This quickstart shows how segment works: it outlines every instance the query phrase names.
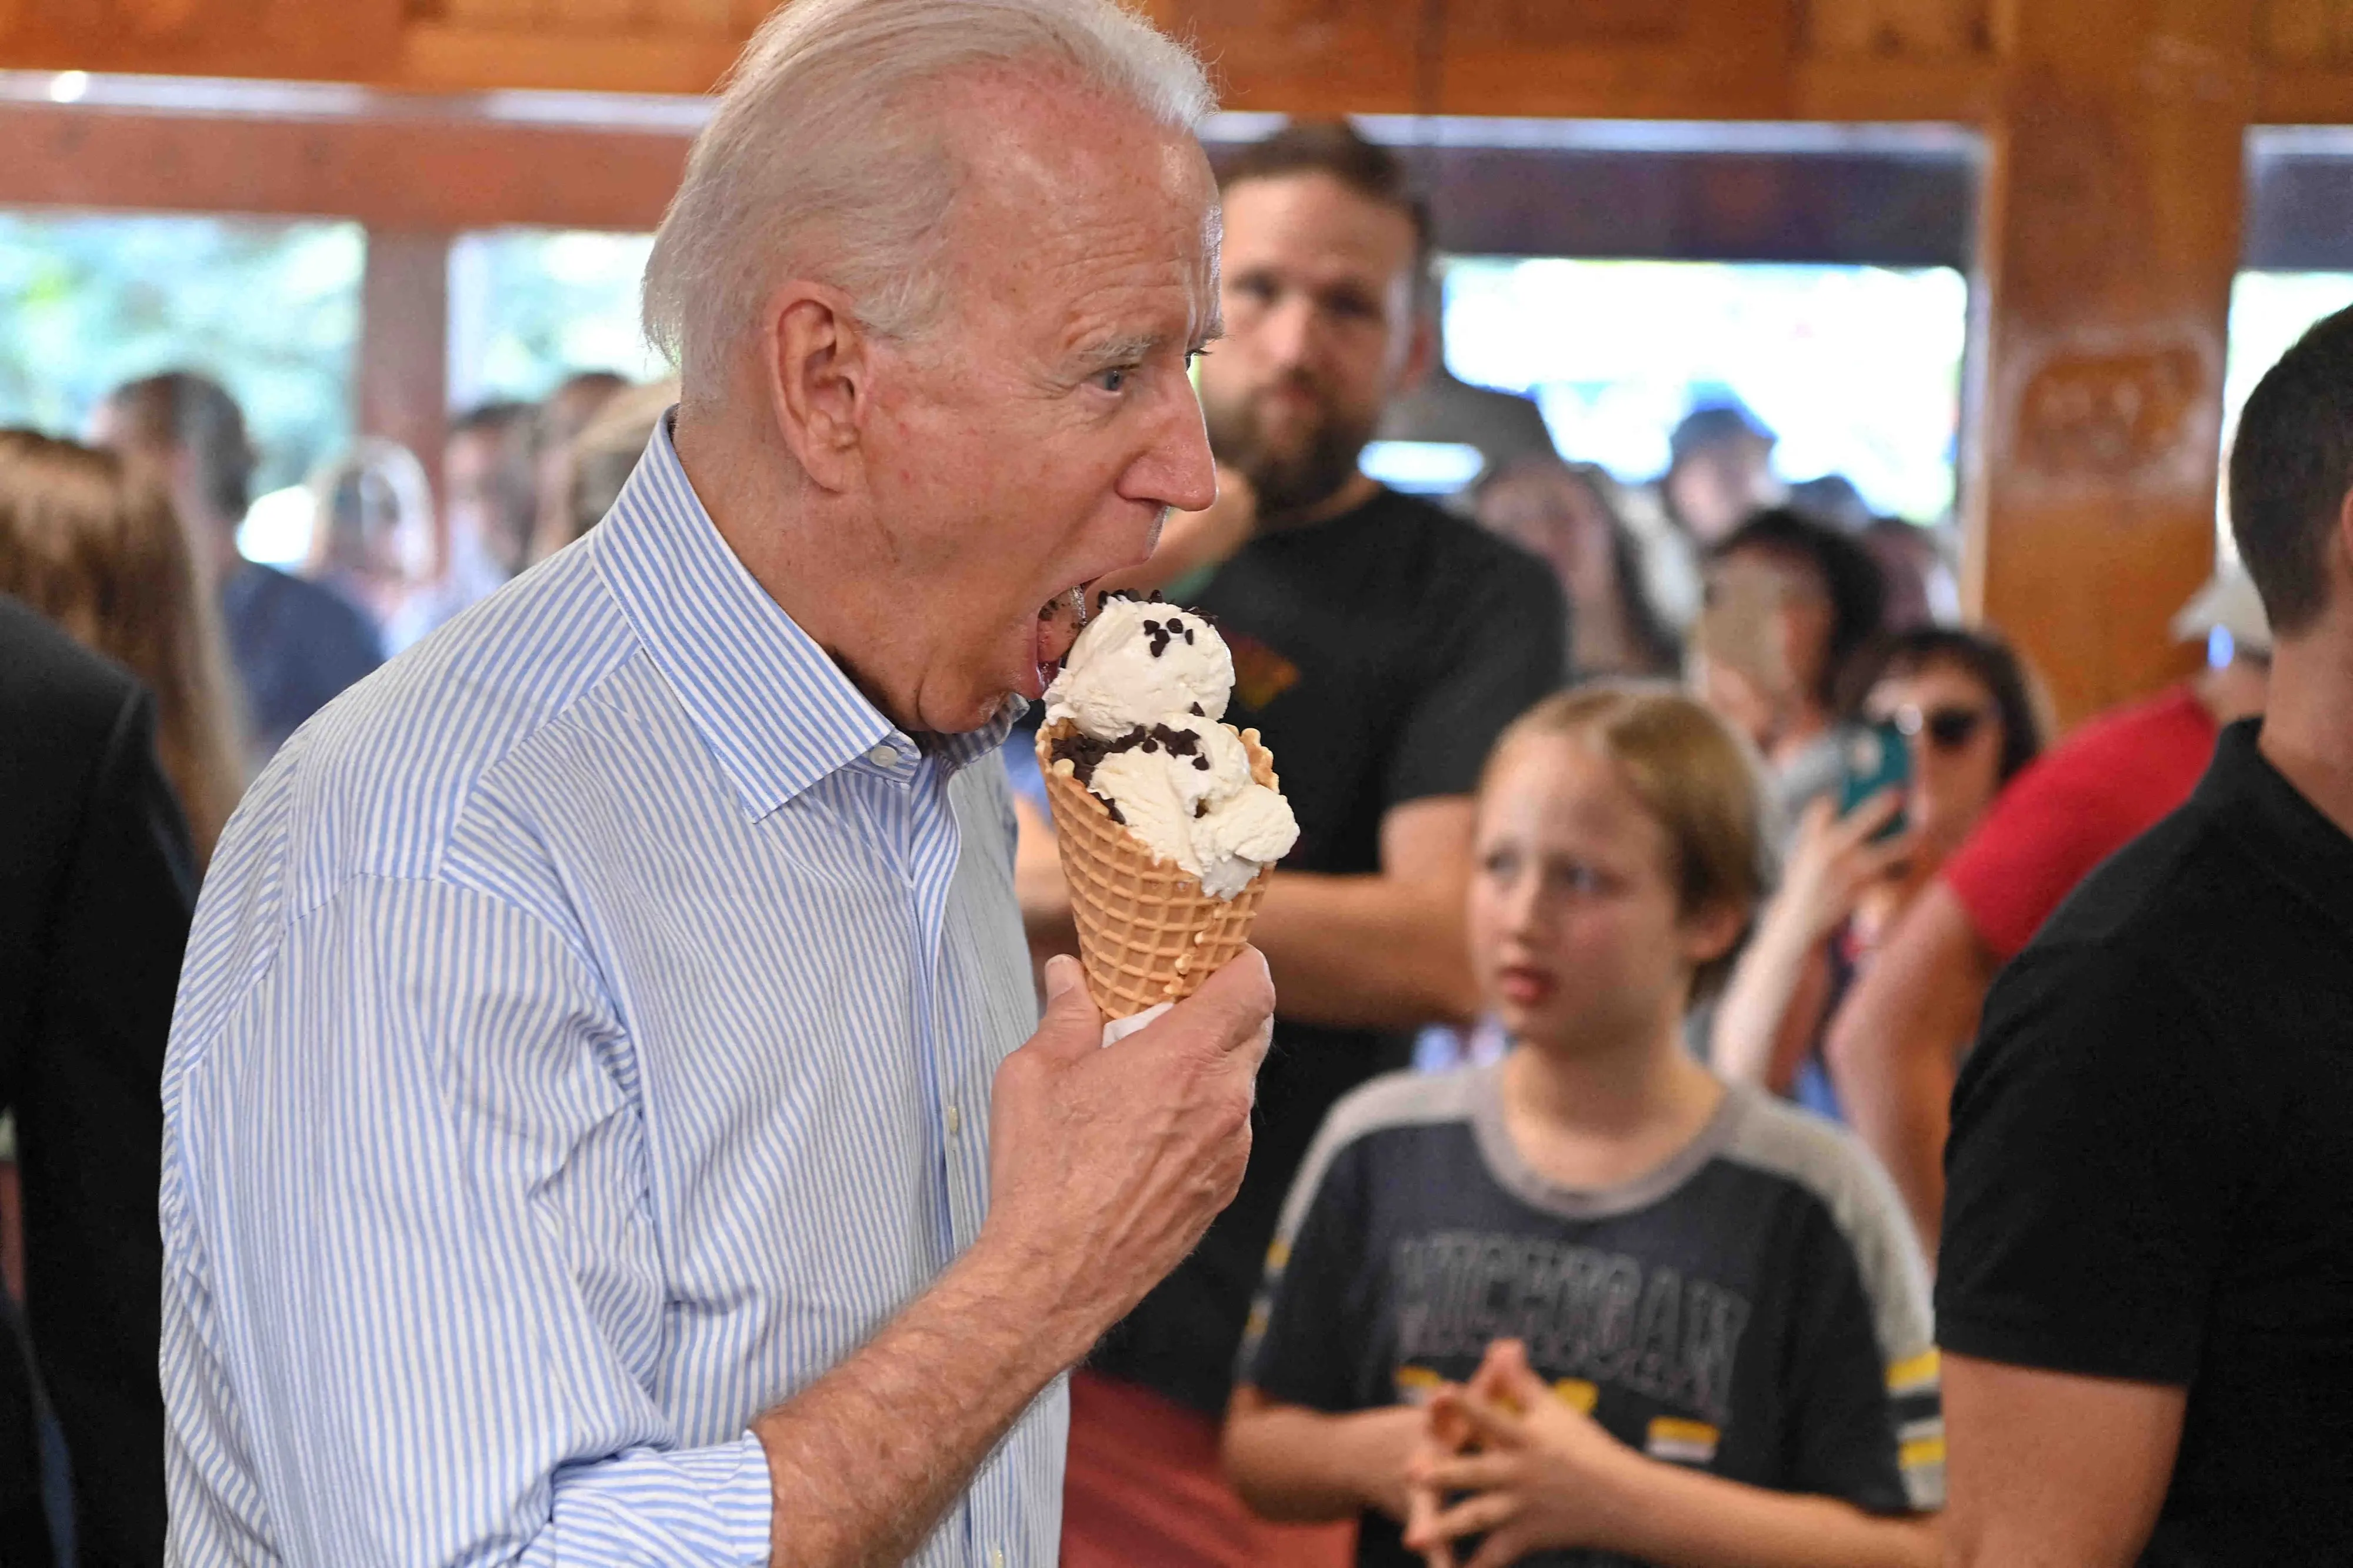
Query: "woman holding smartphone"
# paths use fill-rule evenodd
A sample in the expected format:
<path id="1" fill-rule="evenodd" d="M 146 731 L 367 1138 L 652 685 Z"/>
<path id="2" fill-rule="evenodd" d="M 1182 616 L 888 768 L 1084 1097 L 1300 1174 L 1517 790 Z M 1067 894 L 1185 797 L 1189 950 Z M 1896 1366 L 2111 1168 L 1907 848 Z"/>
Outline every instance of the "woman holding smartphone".
<path id="1" fill-rule="evenodd" d="M 1829 1115 L 1840 1112 L 1819 1052 L 1831 1023 L 1873 945 L 1983 815 L 2004 785 L 2041 752 L 2047 729 L 2022 664 L 2006 643 L 1989 632 L 1926 627 L 1895 637 L 1865 666 L 1857 713 L 1862 721 L 1900 734 L 1908 752 L 1902 786 L 1863 797 L 1842 815 L 1832 797 L 1816 798 L 1800 816 L 1778 890 L 1767 902 L 1715 1014 L 1711 1037 L 1711 1061 L 1729 1079 L 1757 1083 Z"/>

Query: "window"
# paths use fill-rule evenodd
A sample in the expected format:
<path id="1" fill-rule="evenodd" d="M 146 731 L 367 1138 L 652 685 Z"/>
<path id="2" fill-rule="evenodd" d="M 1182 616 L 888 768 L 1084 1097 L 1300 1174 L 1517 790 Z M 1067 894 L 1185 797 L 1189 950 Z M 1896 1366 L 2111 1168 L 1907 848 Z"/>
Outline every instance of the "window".
<path id="1" fill-rule="evenodd" d="M 359 225 L 335 222 L 287 222 L 203 216 L 16 213 L 0 216 L 0 422 L 75 435 L 107 391 L 126 381 L 168 369 L 191 369 L 214 376 L 239 398 L 259 456 L 256 492 L 292 485 L 348 441 L 364 239 Z"/>
<path id="2" fill-rule="evenodd" d="M 1461 258 L 1445 270 L 1443 328 L 1448 367 L 1463 381 L 1535 395 L 1563 455 L 1602 465 L 1630 482 L 1651 479 L 1666 468 L 1668 434 L 1695 402 L 1735 395 L 1779 436 L 1774 467 L 1791 482 L 1843 473 L 1875 510 L 1931 523 L 1951 512 L 1968 297 L 1966 279 L 1949 268 Z"/>
<path id="3" fill-rule="evenodd" d="M 462 235 L 451 247 L 449 301 L 450 406 L 460 410 L 491 400 L 537 401 L 571 373 L 615 371 L 635 382 L 666 375 L 668 366 L 643 341 L 639 326 L 640 282 L 652 236 L 509 228 Z"/>

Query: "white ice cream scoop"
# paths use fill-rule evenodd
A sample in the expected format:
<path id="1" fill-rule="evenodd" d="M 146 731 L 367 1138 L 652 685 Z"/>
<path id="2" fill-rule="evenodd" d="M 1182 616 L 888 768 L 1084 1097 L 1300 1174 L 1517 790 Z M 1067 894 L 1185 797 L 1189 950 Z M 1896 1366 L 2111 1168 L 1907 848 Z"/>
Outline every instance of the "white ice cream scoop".
<path id="1" fill-rule="evenodd" d="M 1112 599 L 1082 630 L 1047 696 L 1049 726 L 1068 721 L 1089 738 L 1081 779 L 1135 838 L 1195 877 L 1212 898 L 1233 899 L 1260 871 L 1287 855 L 1298 837 L 1296 820 L 1280 794 L 1253 781 L 1248 751 L 1237 731 L 1222 722 L 1234 679 L 1230 655 L 1216 628 L 1197 612 L 1155 601 Z"/>
<path id="2" fill-rule="evenodd" d="M 1068 720 L 1094 739 L 1109 741 L 1170 715 L 1215 721 L 1224 717 L 1235 677 L 1229 652 L 1213 626 L 1198 613 L 1162 602 L 1108 597 L 1082 631 L 1046 695 L 1048 724 Z"/>

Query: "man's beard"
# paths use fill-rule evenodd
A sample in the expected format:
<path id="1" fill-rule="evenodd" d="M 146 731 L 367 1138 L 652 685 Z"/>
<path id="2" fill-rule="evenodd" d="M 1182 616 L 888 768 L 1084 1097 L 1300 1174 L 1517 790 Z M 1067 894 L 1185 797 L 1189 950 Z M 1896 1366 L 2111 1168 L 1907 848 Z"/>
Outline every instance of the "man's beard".
<path id="1" fill-rule="evenodd" d="M 1321 416 L 1297 450 L 1277 450 L 1265 433 L 1255 397 L 1229 402 L 1203 397 L 1208 441 L 1219 462 L 1240 473 L 1254 489 L 1261 518 L 1276 521 L 1319 506 L 1338 492 L 1356 473 L 1358 461 L 1376 427 L 1378 413 L 1354 417 L 1335 408 L 1328 399 L 1318 397 Z"/>

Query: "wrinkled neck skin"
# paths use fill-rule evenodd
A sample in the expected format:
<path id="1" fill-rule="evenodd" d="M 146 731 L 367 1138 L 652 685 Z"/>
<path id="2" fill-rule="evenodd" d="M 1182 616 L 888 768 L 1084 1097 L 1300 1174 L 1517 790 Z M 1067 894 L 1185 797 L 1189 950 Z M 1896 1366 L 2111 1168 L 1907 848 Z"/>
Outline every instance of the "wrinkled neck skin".
<path id="1" fill-rule="evenodd" d="M 921 696 L 928 651 L 923 643 L 925 584 L 894 550 L 889 531 L 810 482 L 777 438 L 764 438 L 727 410 L 692 400 L 680 405 L 673 441 L 691 484 L 725 542 L 757 583 L 889 720 L 910 733 L 922 733 Z"/>

